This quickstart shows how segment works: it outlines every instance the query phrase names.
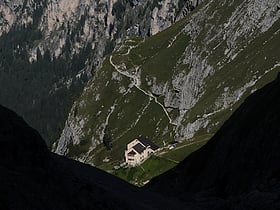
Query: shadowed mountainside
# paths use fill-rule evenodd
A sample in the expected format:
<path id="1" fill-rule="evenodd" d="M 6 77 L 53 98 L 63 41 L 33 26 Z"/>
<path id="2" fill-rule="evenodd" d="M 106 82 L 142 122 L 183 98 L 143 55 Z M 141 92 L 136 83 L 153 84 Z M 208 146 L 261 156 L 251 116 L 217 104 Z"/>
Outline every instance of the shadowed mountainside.
<path id="1" fill-rule="evenodd" d="M 0 209 L 60 209 L 153 209 L 159 209 L 163 206 L 174 206 L 173 202 L 164 200 L 162 197 L 152 193 L 144 193 L 139 189 L 113 176 L 93 167 L 59 156 L 48 151 L 46 144 L 37 131 L 27 125 L 23 120 L 10 110 L 0 106 Z M 155 200 L 160 202 L 153 202 Z"/>
<path id="2" fill-rule="evenodd" d="M 223 205 L 228 205 L 237 209 L 278 209 L 280 206 L 280 167 L 279 163 L 280 157 L 280 97 L 280 74 L 277 79 L 248 97 L 238 110 L 231 116 L 211 140 L 203 147 L 188 157 L 176 167 L 170 171 L 156 178 L 149 183 L 147 188 L 166 194 L 179 196 L 182 200 L 187 200 L 191 198 L 188 195 L 199 192 L 197 195 L 204 195 L 215 197 L 215 203 L 218 199 L 225 199 Z M 169 181 L 169 185 L 163 184 Z"/>
<path id="3" fill-rule="evenodd" d="M 279 111 L 280 103 L 280 74 L 277 79 L 248 97 L 238 110 L 226 122 L 213 138 L 202 148 L 188 157 L 174 169 L 153 180 L 145 188 L 138 188 L 128 184 L 121 180 L 96 168 L 59 156 L 49 152 L 43 140 L 37 132 L 26 124 L 23 120 L 14 113 L 0 106 L 0 209 L 135 209 L 280 209 L 280 167 L 279 163 L 280 157 L 280 115 Z"/>
<path id="4" fill-rule="evenodd" d="M 0 179 L 0 208 L 3 209 L 34 209 L 84 209 L 94 207 L 102 209 L 115 208 L 121 208 L 128 209 L 127 205 L 124 204 L 115 197 L 110 195 L 100 186 L 91 184 L 84 177 L 76 176 L 83 172 L 79 171 L 81 164 L 57 156 L 49 152 L 43 140 L 38 133 L 30 127 L 20 118 L 12 112 L 0 106 L 0 114 L 1 118 L 0 123 Z M 105 174 L 97 170 L 92 172 L 92 168 L 90 172 L 99 173 L 101 178 Z M 89 170 L 89 167 L 84 166 L 83 170 Z M 105 201 L 110 199 L 110 203 Z"/>

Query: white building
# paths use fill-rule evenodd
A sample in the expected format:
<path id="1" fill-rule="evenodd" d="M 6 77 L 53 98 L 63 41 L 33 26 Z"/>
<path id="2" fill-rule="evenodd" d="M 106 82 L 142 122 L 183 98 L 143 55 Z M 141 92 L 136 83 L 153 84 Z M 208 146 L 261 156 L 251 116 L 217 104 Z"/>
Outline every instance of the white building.
<path id="1" fill-rule="evenodd" d="M 125 151 L 125 157 L 126 163 L 130 166 L 134 166 L 139 165 L 145 161 L 150 155 L 159 149 L 160 148 L 156 145 L 150 140 L 144 137 L 138 137 L 132 141 L 127 145 L 127 149 Z"/>

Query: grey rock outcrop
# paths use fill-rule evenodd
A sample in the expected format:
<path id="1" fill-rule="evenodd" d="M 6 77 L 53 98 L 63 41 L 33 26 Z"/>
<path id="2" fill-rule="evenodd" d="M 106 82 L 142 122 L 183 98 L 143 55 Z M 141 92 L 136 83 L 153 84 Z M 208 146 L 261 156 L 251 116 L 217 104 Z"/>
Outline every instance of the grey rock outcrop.
<path id="1" fill-rule="evenodd" d="M 105 0 L 75 0 L 71 1 L 65 0 L 6 0 L 0 2 L 0 41 L 1 49 L 10 41 L 12 46 L 5 46 L 11 51 L 1 57 L 0 68 L 6 68 L 6 72 L 1 70 L 0 77 L 11 82 L 7 85 L 2 81 L 0 85 L 8 96 L 0 94 L 0 102 L 21 114 L 32 126 L 36 127 L 48 142 L 56 141 L 58 133 L 60 133 L 74 99 L 78 97 L 87 81 L 94 76 L 96 71 L 101 64 L 105 54 L 111 53 L 116 44 L 130 36 L 145 37 L 152 35 L 166 28 L 176 21 L 180 19 L 179 14 L 184 5 L 191 3 L 177 0 L 166 0 L 162 1 L 152 0 L 145 1 Z M 31 66 L 36 64 L 43 57 L 51 67 L 43 72 L 35 71 L 28 76 Z M 25 85 L 25 81 L 34 79 L 38 81 L 38 77 L 45 81 L 52 80 L 52 84 L 44 85 L 40 84 Z M 40 112 L 47 112 L 51 110 L 55 110 L 59 105 L 60 109 L 55 112 L 54 122 L 47 121 L 48 115 L 42 117 Z M 26 97 L 13 97 L 15 92 L 20 95 L 25 92 Z M 21 72 L 16 68 L 29 69 Z M 62 91 L 64 96 L 58 96 Z M 40 123 L 37 116 L 41 116 Z M 54 68 L 56 70 L 48 75 Z M 14 102 L 18 100 L 22 101 L 20 103 Z M 44 129 L 45 125 L 49 129 Z M 56 104 L 51 102 L 55 100 Z M 42 64 L 45 68 L 46 64 Z M 53 67 L 55 64 L 57 69 Z"/>
<path id="2" fill-rule="evenodd" d="M 276 54 L 277 50 L 275 46 L 279 39 L 280 34 L 278 29 L 279 25 L 280 13 L 277 9 L 278 1 L 263 2 L 256 0 L 251 0 L 246 2 L 234 1 L 212 1 L 206 2 L 184 19 L 176 23 L 169 29 L 149 39 L 137 40 L 132 39 L 119 45 L 111 57 L 104 61 L 104 65 L 97 71 L 98 75 L 90 82 L 77 102 L 79 119 L 85 119 L 83 127 L 79 127 L 79 122 L 74 118 L 69 117 L 65 128 L 70 129 L 68 125 L 79 130 L 72 129 L 71 135 L 83 139 L 91 146 L 73 158 L 86 157 L 89 150 L 92 156 L 96 145 L 102 143 L 102 134 L 109 116 L 112 124 L 123 123 L 126 129 L 116 126 L 112 129 L 117 139 L 124 138 L 123 136 L 129 132 L 133 133 L 146 132 L 153 136 L 159 143 L 164 144 L 163 139 L 166 132 L 180 141 L 188 140 L 193 141 L 196 136 L 205 138 L 205 136 L 213 135 L 223 123 L 245 98 L 257 89 L 270 82 L 279 70 L 280 61 Z M 58 145 L 63 145 L 65 152 L 70 136 L 62 135 Z M 151 124 L 148 132 L 144 123 L 140 124 L 138 119 L 143 118 Z M 134 100 L 143 102 L 141 107 L 131 106 Z M 116 80 L 112 79 L 113 72 L 118 73 L 121 79 Z M 136 94 L 134 88 L 142 91 L 141 96 Z M 157 104 L 157 108 L 149 107 L 153 102 Z M 111 93 L 110 98 L 106 97 L 107 91 Z M 121 86 L 124 91 L 117 91 Z M 161 117 L 156 116 L 161 111 Z M 101 80 L 107 81 L 105 85 Z M 148 118 L 146 111 L 150 114 Z M 128 142 L 130 139 L 122 140 Z M 115 107 L 112 114 L 112 107 Z M 82 130 L 82 135 L 78 133 Z M 78 143 L 75 148 L 79 148 Z M 133 117 L 127 117 L 133 114 Z M 121 119 L 127 119 L 127 122 Z"/>

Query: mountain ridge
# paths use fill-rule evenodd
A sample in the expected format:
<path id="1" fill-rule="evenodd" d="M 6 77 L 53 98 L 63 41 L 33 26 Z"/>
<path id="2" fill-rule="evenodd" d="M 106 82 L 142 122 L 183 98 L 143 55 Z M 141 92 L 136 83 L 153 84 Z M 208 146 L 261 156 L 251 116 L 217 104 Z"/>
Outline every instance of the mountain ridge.
<path id="1" fill-rule="evenodd" d="M 176 139 L 186 144 L 199 139 L 207 140 L 213 135 L 230 115 L 242 102 L 249 95 L 274 79 L 280 69 L 277 44 L 279 40 L 279 20 L 280 14 L 277 9 L 278 1 L 260 2 L 252 0 L 247 2 L 236 1 L 232 2 L 226 1 L 222 3 L 215 1 L 205 2 L 186 17 L 157 35 L 144 39 L 131 38 L 118 45 L 112 54 L 108 55 L 102 66 L 97 72 L 95 78 L 88 83 L 81 96 L 74 104 L 66 122 L 60 139 L 54 146 L 53 150 L 59 153 L 75 159 L 102 167 L 104 159 L 111 159 L 111 166 L 122 162 L 125 145 L 134 138 L 140 135 L 146 135 L 153 139 L 158 145 L 163 146 Z M 103 137 L 106 129 L 112 133 L 112 149 L 108 151 L 102 146 Z"/>

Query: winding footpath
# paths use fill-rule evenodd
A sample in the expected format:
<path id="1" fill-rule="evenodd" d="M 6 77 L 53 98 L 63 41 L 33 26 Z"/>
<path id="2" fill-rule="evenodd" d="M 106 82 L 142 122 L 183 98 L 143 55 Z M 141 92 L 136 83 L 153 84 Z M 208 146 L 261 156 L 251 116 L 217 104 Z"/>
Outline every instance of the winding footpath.
<path id="1" fill-rule="evenodd" d="M 117 65 L 113 63 L 112 58 L 113 57 L 111 54 L 109 61 L 110 59 L 110 63 L 118 73 L 133 80 L 133 86 L 135 87 L 144 94 L 149 97 L 150 100 L 154 100 L 156 104 L 157 104 L 161 107 L 169 121 L 170 124 L 174 126 L 178 126 L 178 124 L 174 122 L 173 121 L 170 116 L 167 110 L 163 104 L 158 101 L 157 97 L 153 95 L 150 91 L 148 92 L 143 89 L 140 87 L 141 83 L 141 79 L 139 78 L 135 75 L 129 74 L 128 72 L 120 70 L 118 66 Z M 128 55 L 133 48 L 135 48 L 135 46 L 131 46 L 128 50 L 124 55 Z"/>

